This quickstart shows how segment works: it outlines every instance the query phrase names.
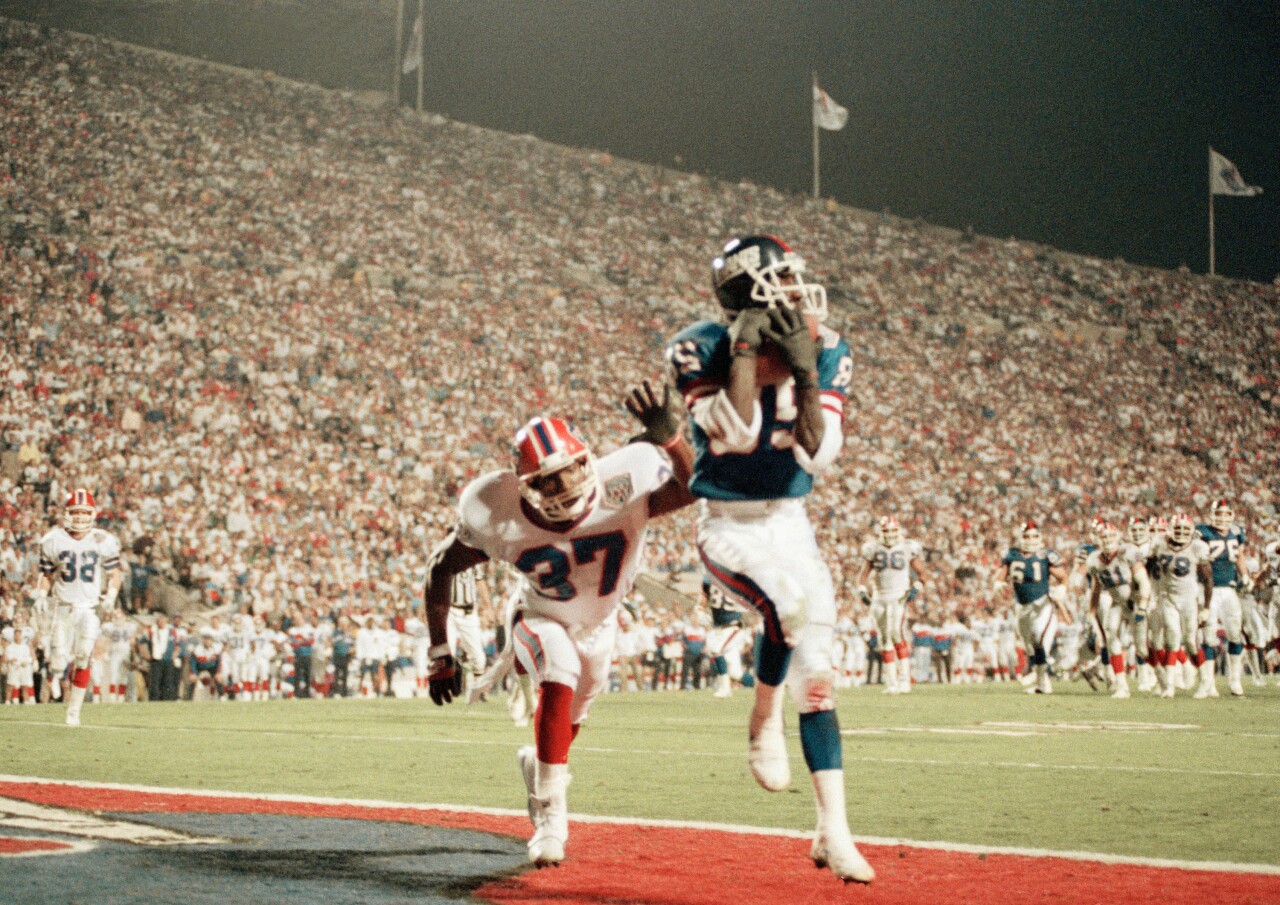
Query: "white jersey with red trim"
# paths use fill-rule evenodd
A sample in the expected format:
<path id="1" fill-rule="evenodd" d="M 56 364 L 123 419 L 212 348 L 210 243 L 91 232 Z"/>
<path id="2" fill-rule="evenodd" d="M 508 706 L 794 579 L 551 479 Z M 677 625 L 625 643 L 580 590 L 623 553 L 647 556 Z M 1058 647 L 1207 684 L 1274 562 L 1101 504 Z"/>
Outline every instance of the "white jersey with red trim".
<path id="1" fill-rule="evenodd" d="M 1155 560 L 1158 569 L 1157 590 L 1165 598 L 1177 603 L 1191 603 L 1202 599 L 1202 592 L 1199 587 L 1198 566 L 1211 561 L 1211 555 L 1207 544 L 1198 537 L 1183 547 L 1176 547 L 1166 538 L 1161 537 L 1152 547 L 1151 558 Z"/>
<path id="2" fill-rule="evenodd" d="M 48 532 L 41 540 L 39 566 L 41 573 L 53 579 L 51 595 L 57 602 L 80 608 L 92 608 L 97 606 L 101 596 L 105 574 L 121 567 L 121 547 L 116 537 L 105 530 L 95 528 L 76 539 L 61 526 Z"/>
<path id="3" fill-rule="evenodd" d="M 523 499 L 516 475 L 509 471 L 492 472 L 477 479 L 464 490 L 459 505 L 458 540 L 482 551 L 494 560 L 510 563 L 526 576 L 524 602 L 526 611 L 554 620 L 572 630 L 593 628 L 607 620 L 630 591 L 641 563 L 649 511 L 649 496 L 666 483 L 673 473 L 668 459 L 652 444 L 632 443 L 595 461 L 599 484 L 595 504 L 581 520 L 559 530 L 545 525 Z"/>
<path id="4" fill-rule="evenodd" d="M 916 540 L 905 539 L 896 544 L 887 546 L 876 540 L 866 541 L 861 550 L 862 558 L 873 567 L 874 596 L 881 599 L 896 600 L 905 596 L 911 586 L 910 563 L 923 555 L 922 545 Z"/>

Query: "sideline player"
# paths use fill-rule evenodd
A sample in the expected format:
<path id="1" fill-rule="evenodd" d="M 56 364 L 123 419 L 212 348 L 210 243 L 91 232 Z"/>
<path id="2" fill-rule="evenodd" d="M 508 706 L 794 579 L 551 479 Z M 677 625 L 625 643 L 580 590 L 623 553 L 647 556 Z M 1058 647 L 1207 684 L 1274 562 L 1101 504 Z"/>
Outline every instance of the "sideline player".
<path id="1" fill-rule="evenodd" d="M 448 645 L 447 623 L 454 577 L 489 559 L 513 564 L 527 579 L 522 610 L 514 619 L 506 646 L 538 686 L 540 695 L 534 719 L 536 746 L 522 747 L 517 755 L 528 793 L 528 811 L 535 830 L 528 844 L 529 860 L 539 867 L 561 863 L 568 838 L 567 798 L 569 749 L 596 696 L 607 687 L 617 624 L 616 611 L 630 591 L 642 560 L 648 521 L 693 502 L 686 486 L 693 454 L 682 435 L 677 403 L 666 386 L 660 395 L 649 382 L 629 393 L 626 407 L 645 425 L 647 442 L 631 443 L 597 460 L 583 441 L 562 419 L 535 417 L 515 435 L 516 468 L 488 473 L 469 484 L 460 495 L 458 526 L 432 551 L 423 595 L 431 640 L 429 693 L 439 706 L 462 694 L 461 673 Z"/>
<path id="2" fill-rule="evenodd" d="M 704 575 L 702 586 L 702 599 L 709 609 L 712 624 L 708 632 L 706 649 L 713 677 L 714 697 L 726 698 L 731 696 L 733 683 L 742 681 L 743 675 L 743 652 L 751 638 L 750 633 L 743 625 L 743 613 L 740 607 L 727 597 L 723 590 Z"/>
<path id="3" fill-rule="evenodd" d="M 905 538 L 897 519 L 891 516 L 884 516 L 877 522 L 876 539 L 867 541 L 861 549 L 864 565 L 857 579 L 861 589 L 874 571 L 874 587 L 869 595 L 871 613 L 876 622 L 881 642 L 884 687 L 883 694 L 898 694 L 911 692 L 910 650 L 905 633 L 907 617 L 906 605 L 912 586 L 912 576 L 920 574 L 922 548 L 918 541 Z"/>
<path id="4" fill-rule="evenodd" d="M 1028 693 L 1051 694 L 1052 688 L 1048 674 L 1048 653 L 1052 648 L 1056 633 L 1058 605 L 1049 596 L 1050 581 L 1065 582 L 1068 576 L 1059 554 L 1051 549 L 1045 549 L 1039 527 L 1029 520 L 1020 530 L 1018 544 L 1006 553 L 998 577 L 999 582 L 1009 582 L 1018 605 L 1017 626 L 1036 676 L 1036 684 L 1026 689 Z"/>
<path id="5" fill-rule="evenodd" d="M 1216 630 L 1219 622 L 1225 631 L 1227 642 L 1227 673 L 1229 689 L 1233 696 L 1243 696 L 1243 615 L 1239 592 L 1252 589 L 1244 552 L 1246 538 L 1243 529 L 1235 523 L 1234 511 L 1227 500 L 1218 500 L 1212 505 L 1209 524 L 1198 525 L 1196 531 L 1209 548 L 1213 578 L 1213 590 L 1211 614 L 1205 630 L 1204 653 L 1211 666 L 1215 653 Z"/>
<path id="6" fill-rule="evenodd" d="M 74 665 L 65 718 L 66 725 L 79 726 L 82 706 L 90 680 L 90 661 L 101 630 L 98 608 L 113 610 L 125 574 L 118 539 L 111 533 L 96 527 L 97 511 L 92 494 L 84 488 L 76 488 L 68 494 L 64 507 L 64 524 L 49 531 L 41 540 L 38 578 L 32 595 L 41 610 L 52 596 L 54 611 L 54 625 L 51 655 L 51 673 L 59 682 L 68 665 Z"/>
<path id="7" fill-rule="evenodd" d="M 805 261 L 775 237 L 760 235 L 732 239 L 712 262 L 712 284 L 726 322 L 703 319 L 672 338 L 665 352 L 689 410 L 696 456 L 692 492 L 701 499 L 697 533 L 700 556 L 711 577 L 733 600 L 757 610 L 763 616 L 764 634 L 757 662 L 755 700 L 748 727 L 748 763 L 759 785 L 776 792 L 791 784 L 782 715 L 785 682 L 799 712 L 801 745 L 815 790 L 818 824 L 810 855 L 842 879 L 869 882 L 875 874 L 855 846 L 847 822 L 841 738 L 834 700 L 836 603 L 833 580 L 823 560 L 802 500 L 813 488 L 814 477 L 832 465 L 843 445 L 841 421 L 844 399 L 853 377 L 853 359 L 843 338 L 821 323 L 827 311 L 824 287 L 804 281 Z"/>

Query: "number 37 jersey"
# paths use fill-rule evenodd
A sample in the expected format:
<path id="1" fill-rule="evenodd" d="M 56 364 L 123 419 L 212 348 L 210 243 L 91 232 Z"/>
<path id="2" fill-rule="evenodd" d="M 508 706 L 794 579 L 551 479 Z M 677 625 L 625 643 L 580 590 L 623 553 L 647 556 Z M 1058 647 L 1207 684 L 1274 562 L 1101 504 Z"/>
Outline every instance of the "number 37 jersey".
<path id="1" fill-rule="evenodd" d="M 555 620 L 570 629 L 591 629 L 608 619 L 630 591 L 642 559 L 651 494 L 665 484 L 672 474 L 669 462 L 657 448 L 647 443 L 632 443 L 595 461 L 599 484 L 596 503 L 584 518 L 559 531 L 533 521 L 520 493 L 517 475 L 507 470 L 482 476 L 464 490 L 459 505 L 458 540 L 484 552 L 492 559 L 513 564 L 526 578 L 525 602 L 527 611 Z"/>
<path id="2" fill-rule="evenodd" d="M 72 537 L 65 529 L 58 527 L 48 532 L 41 540 L 39 568 L 42 574 L 53 578 L 52 597 L 57 601 L 80 608 L 97 607 L 105 574 L 121 567 L 119 541 L 109 532 L 99 529 L 92 529 L 79 539 Z"/>

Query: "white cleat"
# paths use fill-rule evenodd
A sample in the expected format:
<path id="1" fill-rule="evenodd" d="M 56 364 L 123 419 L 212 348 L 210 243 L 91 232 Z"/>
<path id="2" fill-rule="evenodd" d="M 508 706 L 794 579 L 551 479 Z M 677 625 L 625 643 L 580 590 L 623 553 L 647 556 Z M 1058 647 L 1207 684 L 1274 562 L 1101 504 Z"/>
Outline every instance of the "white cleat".
<path id="1" fill-rule="evenodd" d="M 1216 684 L 1211 682 L 1201 682 L 1192 696 L 1194 699 L 1217 698 L 1219 694 L 1216 688 Z"/>
<path id="2" fill-rule="evenodd" d="M 540 868 L 559 865 L 565 859 L 565 847 L 568 837 L 567 812 L 563 805 L 563 791 L 560 807 L 552 807 L 550 800 L 535 796 L 537 769 L 536 749 L 532 746 L 522 746 L 516 754 L 528 794 L 527 808 L 530 819 L 534 827 L 534 833 L 527 845 L 529 862 Z"/>
<path id="3" fill-rule="evenodd" d="M 871 883 L 875 877 L 874 870 L 861 854 L 851 839 L 847 838 L 837 842 L 817 834 L 811 847 L 810 856 L 818 868 L 826 867 L 836 876 L 846 882 Z"/>
<path id="4" fill-rule="evenodd" d="M 900 694 L 900 687 L 895 683 L 888 683 L 882 690 L 881 694 Z"/>
<path id="5" fill-rule="evenodd" d="M 1131 697 L 1131 693 L 1127 685 L 1121 685 L 1110 695 L 1114 699 L 1127 699 Z"/>
<path id="6" fill-rule="evenodd" d="M 67 726 L 78 727 L 80 724 L 80 714 L 78 709 L 74 710 L 68 707 L 65 718 L 65 723 Z"/>
<path id="7" fill-rule="evenodd" d="M 759 785 L 767 791 L 778 792 L 788 788 L 791 781 L 789 763 L 781 718 L 765 721 L 756 737 L 749 740 L 748 763 L 752 773 Z"/>
<path id="8" fill-rule="evenodd" d="M 1245 696 L 1242 684 L 1237 680 L 1229 682 L 1229 691 L 1232 696 L 1241 697 Z"/>
<path id="9" fill-rule="evenodd" d="M 536 831 L 545 823 L 545 818 L 540 804 L 535 795 L 536 783 L 536 749 L 530 745 L 520 747 L 517 752 L 517 757 L 522 776 L 528 793 L 527 808 L 530 820 Z"/>
<path id="10" fill-rule="evenodd" d="M 1156 695 L 1163 698 L 1171 699 L 1175 697 L 1175 687 L 1171 684 L 1160 692 Z"/>

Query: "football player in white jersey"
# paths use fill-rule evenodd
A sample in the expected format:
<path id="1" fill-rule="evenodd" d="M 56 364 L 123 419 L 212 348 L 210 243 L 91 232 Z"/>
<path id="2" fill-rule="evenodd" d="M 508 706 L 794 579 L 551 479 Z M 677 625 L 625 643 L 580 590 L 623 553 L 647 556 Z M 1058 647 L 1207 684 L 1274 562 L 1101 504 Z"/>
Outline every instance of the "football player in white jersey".
<path id="1" fill-rule="evenodd" d="M 1133 628 L 1138 678 L 1137 690 L 1143 692 L 1153 691 L 1157 683 L 1150 640 L 1154 625 L 1161 617 L 1161 609 L 1153 605 L 1149 598 L 1146 610 L 1135 610 Z M 1127 542 L 1135 551 L 1137 561 L 1145 565 L 1149 559 L 1153 541 L 1150 520 L 1138 516 L 1130 517 L 1126 531 Z"/>
<path id="2" fill-rule="evenodd" d="M 0 667 L 5 671 L 7 695 L 4 704 L 35 703 L 34 690 L 34 681 L 35 653 L 29 641 L 20 636 L 13 625 L 4 627 L 0 636 Z"/>
<path id="3" fill-rule="evenodd" d="M 461 674 L 448 645 L 448 615 L 456 576 L 490 559 L 513 564 L 527 579 L 522 609 L 514 622 L 506 645 L 540 690 L 534 721 L 536 745 L 521 748 L 517 755 L 528 793 L 528 811 L 535 830 L 528 844 L 529 861 L 540 867 L 562 862 L 568 837 L 567 798 L 569 749 L 596 696 L 607 688 L 619 607 L 630 591 L 641 563 L 649 519 L 689 505 L 693 499 L 686 486 L 692 473 L 692 452 L 682 434 L 679 407 L 668 386 L 659 394 L 648 381 L 628 394 L 627 407 L 645 426 L 644 442 L 631 443 L 597 460 L 583 441 L 562 419 L 536 416 L 515 435 L 516 468 L 488 473 L 469 484 L 460 495 L 458 526 L 432 552 L 423 594 L 431 641 L 429 691 L 435 704 L 445 704 L 461 693 Z"/>
<path id="4" fill-rule="evenodd" d="M 1242 611 L 1242 630 L 1245 647 L 1244 656 L 1245 665 L 1251 674 L 1255 686 L 1264 685 L 1263 669 L 1259 651 L 1265 650 L 1270 640 L 1270 636 L 1266 623 L 1266 617 L 1258 599 L 1261 588 L 1256 584 L 1256 577 L 1254 583 L 1248 587 L 1241 586 L 1239 593 Z M 1257 556 L 1248 554 L 1245 557 L 1245 566 L 1249 575 L 1256 576 L 1261 573 L 1262 561 Z"/>
<path id="5" fill-rule="evenodd" d="M 449 642 L 456 658 L 464 664 L 464 696 L 471 683 L 485 670 L 486 660 L 483 644 L 483 634 L 480 612 L 491 612 L 492 606 L 488 582 L 483 573 L 483 568 L 474 568 L 455 576 L 448 625 Z"/>
<path id="6" fill-rule="evenodd" d="M 124 575 L 120 544 L 115 535 L 96 527 L 97 511 L 92 494 L 84 488 L 76 488 L 68 494 L 64 507 L 64 524 L 46 533 L 40 543 L 39 575 L 32 595 L 40 609 L 51 597 L 54 609 L 54 626 L 50 668 L 53 676 L 60 678 L 69 664 L 73 664 L 71 687 L 67 695 L 66 725 L 80 725 L 80 713 L 90 679 L 90 663 L 101 626 L 98 611 L 100 604 L 106 612 L 114 609 Z"/>
<path id="7" fill-rule="evenodd" d="M 1087 565 L 1092 581 L 1090 610 L 1096 614 L 1105 642 L 1110 664 L 1108 675 L 1114 689 L 1112 698 L 1130 698 L 1125 651 L 1125 635 L 1131 634 L 1135 614 L 1146 610 L 1150 595 L 1150 586 L 1144 562 L 1139 560 L 1137 550 L 1123 541 L 1118 528 L 1107 522 L 1098 532 L 1100 549 L 1090 554 Z"/>
<path id="8" fill-rule="evenodd" d="M 1179 686 L 1178 675 L 1189 657 L 1200 671 L 1201 683 L 1194 696 L 1201 697 L 1217 696 L 1213 678 L 1213 664 L 1206 661 L 1201 645 L 1204 626 L 1211 608 L 1213 582 L 1208 545 L 1196 536 L 1195 525 L 1187 514 L 1178 514 L 1169 519 L 1168 536 L 1157 536 L 1153 542 L 1150 560 L 1157 571 L 1156 587 L 1158 604 L 1162 609 L 1163 636 L 1159 645 L 1165 652 L 1166 682 L 1161 691 L 1162 697 L 1172 697 Z"/>
<path id="9" fill-rule="evenodd" d="M 253 624 L 252 617 L 246 614 L 231 616 L 231 624 L 225 635 L 223 663 L 226 690 L 230 700 L 248 700 L 250 693 L 248 687 L 255 672 L 250 665 L 252 658 L 252 648 L 257 634 Z"/>
<path id="10" fill-rule="evenodd" d="M 904 536 L 897 519 L 891 516 L 884 516 L 877 522 L 876 539 L 867 541 L 860 550 L 864 564 L 858 578 L 859 585 L 865 588 L 867 580 L 874 575 L 874 582 L 869 595 L 871 612 L 876 621 L 880 635 L 885 687 L 882 693 L 891 694 L 909 693 L 911 689 L 910 664 L 910 645 L 906 633 L 907 616 L 906 612 L 907 598 L 912 586 L 912 574 L 919 574 L 922 549 L 919 543 Z"/>
<path id="11" fill-rule="evenodd" d="M 130 675 L 129 664 L 130 653 L 136 633 L 136 623 L 127 619 L 123 610 L 117 609 L 112 612 L 110 621 L 103 628 L 103 633 L 108 642 L 105 683 L 107 687 L 104 703 L 118 703 L 126 700 Z"/>

